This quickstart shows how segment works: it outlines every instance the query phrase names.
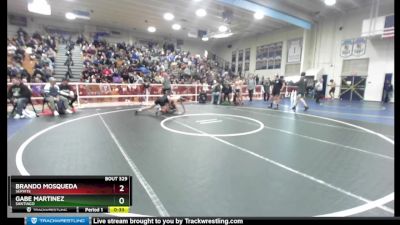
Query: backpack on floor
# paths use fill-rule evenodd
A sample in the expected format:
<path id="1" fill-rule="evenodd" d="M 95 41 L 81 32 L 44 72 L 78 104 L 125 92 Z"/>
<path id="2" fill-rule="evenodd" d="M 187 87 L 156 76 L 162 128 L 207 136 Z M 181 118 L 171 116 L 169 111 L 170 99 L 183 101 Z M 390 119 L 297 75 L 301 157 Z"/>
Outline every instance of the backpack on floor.
<path id="1" fill-rule="evenodd" d="M 199 103 L 204 104 L 205 104 L 207 100 L 207 96 L 206 93 L 200 93 L 198 98 L 200 99 L 198 99 Z"/>
<path id="2" fill-rule="evenodd" d="M 65 111 L 66 109 L 62 101 L 57 101 L 57 110 L 59 114 L 65 114 Z"/>

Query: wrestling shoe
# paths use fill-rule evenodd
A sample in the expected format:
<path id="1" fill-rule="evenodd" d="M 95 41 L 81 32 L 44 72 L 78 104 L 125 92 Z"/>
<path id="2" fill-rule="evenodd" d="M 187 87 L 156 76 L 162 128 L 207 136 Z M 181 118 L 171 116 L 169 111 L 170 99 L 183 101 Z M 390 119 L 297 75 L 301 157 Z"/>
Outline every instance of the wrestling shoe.
<path id="1" fill-rule="evenodd" d="M 157 107 L 156 110 L 155 114 L 157 118 L 159 116 L 161 109 Z"/>

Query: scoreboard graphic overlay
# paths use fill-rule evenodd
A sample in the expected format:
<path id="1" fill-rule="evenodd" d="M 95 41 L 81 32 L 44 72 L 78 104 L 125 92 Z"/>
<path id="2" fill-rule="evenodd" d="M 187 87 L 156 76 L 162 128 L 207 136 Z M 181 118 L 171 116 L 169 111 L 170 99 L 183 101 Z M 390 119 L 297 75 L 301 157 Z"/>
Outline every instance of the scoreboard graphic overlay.
<path id="1" fill-rule="evenodd" d="M 8 176 L 8 190 L 9 196 L 8 201 L 8 205 L 13 213 L 129 213 L 129 208 L 132 204 L 131 187 L 131 176 Z"/>

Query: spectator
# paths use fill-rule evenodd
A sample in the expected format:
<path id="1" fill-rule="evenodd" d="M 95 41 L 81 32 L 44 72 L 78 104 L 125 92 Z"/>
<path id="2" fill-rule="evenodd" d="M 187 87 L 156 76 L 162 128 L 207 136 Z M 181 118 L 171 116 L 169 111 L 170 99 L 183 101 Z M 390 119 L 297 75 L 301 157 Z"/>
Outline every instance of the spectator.
<path id="1" fill-rule="evenodd" d="M 17 40 L 17 45 L 21 46 L 25 46 L 25 40 L 26 40 L 28 35 L 27 32 L 20 27 L 17 32 L 18 37 Z"/>
<path id="2" fill-rule="evenodd" d="M 53 49 L 54 48 L 49 48 L 47 52 L 46 53 L 48 57 L 51 61 L 53 63 L 55 63 L 56 53 Z"/>
<path id="3" fill-rule="evenodd" d="M 37 85 L 31 85 L 32 95 L 33 96 L 40 96 L 40 95 L 43 85 L 39 85 L 42 83 L 40 79 L 39 78 L 35 78 L 33 82 L 33 83 L 37 83 Z"/>
<path id="4" fill-rule="evenodd" d="M 24 110 L 31 96 L 31 92 L 29 88 L 21 82 L 20 78 L 18 78 L 14 77 L 13 79 L 12 77 L 12 84 L 13 84 L 9 89 L 7 95 L 8 98 L 11 104 L 16 104 L 16 114 L 13 119 L 18 119 L 28 117 L 28 115 L 25 115 Z"/>
<path id="5" fill-rule="evenodd" d="M 49 78 L 53 76 L 53 71 L 51 67 L 50 68 L 48 64 L 44 64 L 44 66 L 42 70 L 46 81 L 50 79 Z"/>
<path id="6" fill-rule="evenodd" d="M 67 71 L 65 75 L 65 78 L 73 78 L 72 69 L 71 71 L 71 66 L 74 66 L 74 63 L 72 57 L 72 53 L 68 53 L 67 51 L 67 59 L 64 64 L 66 67 L 67 65 Z"/>
<path id="7" fill-rule="evenodd" d="M 234 96 L 233 101 L 235 105 L 243 105 L 242 92 L 242 79 L 241 81 L 240 77 L 241 76 L 237 77 L 235 82 L 234 83 Z"/>
<path id="8" fill-rule="evenodd" d="M 12 41 L 8 41 L 7 50 L 7 54 L 13 56 L 14 56 L 17 49 L 17 48 L 13 42 Z"/>
<path id="9" fill-rule="evenodd" d="M 113 75 L 111 74 L 115 72 L 116 71 L 111 71 L 111 69 L 106 67 L 105 65 L 104 68 L 102 71 L 102 75 L 107 77 Z"/>
<path id="10" fill-rule="evenodd" d="M 319 104 L 320 104 L 320 100 L 323 96 L 323 79 L 322 78 L 318 79 L 318 80 L 315 86 L 316 95 L 315 93 L 316 103 Z"/>
<path id="11" fill-rule="evenodd" d="M 251 103 L 252 101 L 253 93 L 256 85 L 256 81 L 255 81 L 253 76 L 250 76 L 250 79 L 248 81 L 247 87 L 250 100 Z"/>
<path id="12" fill-rule="evenodd" d="M 72 86 L 71 86 L 67 83 L 70 81 L 66 78 L 65 77 L 62 81 L 62 82 L 59 87 L 60 91 L 60 95 L 64 96 L 65 97 L 69 100 L 69 106 L 74 109 L 73 104 L 77 99 L 77 96 L 74 94 Z"/>
<path id="13" fill-rule="evenodd" d="M 28 82 L 26 78 L 22 78 L 21 81 L 22 84 L 27 86 L 28 89 L 32 92 L 32 91 L 31 87 L 27 84 Z"/>
<path id="14" fill-rule="evenodd" d="M 213 101 L 212 99 L 213 104 L 219 104 L 221 92 L 221 85 L 215 80 L 213 82 L 212 91 L 212 95 Z"/>
<path id="15" fill-rule="evenodd" d="M 209 90 L 209 84 L 208 86 L 207 82 L 203 81 L 202 84 L 202 92 L 207 93 Z"/>
<path id="16" fill-rule="evenodd" d="M 88 68 L 93 64 L 91 60 L 90 61 L 90 56 L 85 56 L 83 63 L 84 67 L 87 68 Z"/>
<path id="17" fill-rule="evenodd" d="M 271 83 L 270 78 L 267 78 L 267 80 L 264 80 L 262 84 L 262 89 L 263 97 L 264 101 L 269 101 L 270 95 L 270 89 Z"/>
<path id="18" fill-rule="evenodd" d="M 228 99 L 228 103 L 231 104 L 230 99 L 230 93 L 232 93 L 232 88 L 228 81 L 224 81 L 223 84 L 222 91 L 223 95 L 224 93 L 223 98 L 224 103 L 226 101 L 226 97 Z"/>
<path id="19" fill-rule="evenodd" d="M 44 90 L 46 101 L 49 103 L 51 111 L 52 111 L 54 116 L 58 116 L 59 114 L 58 110 L 62 110 L 61 109 L 57 109 L 56 104 L 57 103 L 58 105 L 59 101 L 65 109 L 65 112 L 69 113 L 73 113 L 72 112 L 68 103 L 68 99 L 61 95 L 60 94 L 60 89 L 58 85 L 56 85 L 56 81 L 55 78 L 50 78 L 48 83 L 45 85 Z"/>
<path id="20" fill-rule="evenodd" d="M 390 96 L 393 91 L 393 86 L 389 80 L 386 80 L 384 85 L 383 100 L 384 103 L 388 103 L 390 100 Z"/>
<path id="21" fill-rule="evenodd" d="M 113 79 L 113 83 L 122 83 L 122 79 L 120 75 L 119 77 L 119 74 L 113 74 L 112 79 Z M 97 83 L 100 83 L 101 81 L 101 79 L 99 75 L 96 80 Z"/>
<path id="22" fill-rule="evenodd" d="M 188 52 L 167 50 L 166 52 L 156 44 L 149 44 L 145 46 L 137 43 L 133 46 L 122 43 L 116 43 L 115 46 L 110 45 L 103 41 L 95 40 L 94 42 L 84 44 L 81 49 L 85 59 L 84 64 L 87 69 L 92 63 L 94 70 L 100 70 L 101 76 L 97 77 L 103 83 L 105 79 L 108 82 L 113 82 L 113 79 L 119 82 L 119 78 L 110 79 L 102 73 L 111 70 L 113 75 L 116 73 L 123 78 L 123 82 L 128 83 L 136 82 L 135 76 L 131 76 L 133 71 L 138 70 L 144 71 L 150 82 L 163 83 L 159 73 L 166 72 L 170 78 L 170 83 L 192 83 L 199 80 L 206 79 L 211 84 L 213 79 L 218 79 L 220 75 L 210 73 L 211 70 L 217 71 L 213 65 L 217 65 L 216 63 L 205 58 L 195 57 Z M 88 74 L 90 79 L 95 74 L 90 74 L 82 73 L 82 80 L 87 80 Z M 196 79 L 192 80 L 186 78 L 181 75 L 191 76 Z M 92 48 L 93 52 L 88 51 L 88 48 Z M 112 66 L 119 71 L 113 71 Z"/>
<path id="23" fill-rule="evenodd" d="M 171 84 L 169 76 L 165 74 L 164 77 L 163 81 L 162 82 L 163 86 L 162 93 L 165 94 L 169 95 L 169 94 L 171 91 Z"/>
<path id="24" fill-rule="evenodd" d="M 41 62 L 39 62 L 43 65 L 48 65 L 48 67 L 53 68 L 53 63 L 48 57 L 46 54 L 43 54 L 41 58 Z"/>
<path id="25" fill-rule="evenodd" d="M 332 101 L 334 98 L 336 84 L 332 78 L 330 81 L 329 87 L 330 85 L 330 89 L 329 94 L 331 98 Z"/>
<path id="26" fill-rule="evenodd" d="M 25 50 L 22 48 L 20 47 L 19 46 L 15 52 L 14 59 L 17 63 L 22 64 L 25 59 Z"/>

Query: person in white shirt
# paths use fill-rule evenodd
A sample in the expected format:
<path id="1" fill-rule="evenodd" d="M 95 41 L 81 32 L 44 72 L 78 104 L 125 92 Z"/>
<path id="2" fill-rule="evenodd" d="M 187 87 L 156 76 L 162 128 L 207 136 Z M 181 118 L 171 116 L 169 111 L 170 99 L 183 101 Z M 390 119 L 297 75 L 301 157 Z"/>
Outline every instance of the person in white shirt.
<path id="1" fill-rule="evenodd" d="M 237 105 L 243 105 L 242 90 L 243 81 L 242 81 L 239 76 L 234 83 L 234 98 L 233 102 Z"/>
<path id="2" fill-rule="evenodd" d="M 203 92 L 207 93 L 209 90 L 209 86 L 208 88 L 209 84 L 208 86 L 207 82 L 203 82 L 202 89 Z"/>
<path id="3" fill-rule="evenodd" d="M 17 49 L 15 45 L 13 43 L 9 42 L 7 48 L 7 54 L 10 55 L 15 55 L 15 52 Z"/>
<path id="4" fill-rule="evenodd" d="M 144 82 L 142 77 L 136 74 L 134 74 L 136 82 L 134 83 L 137 84 L 142 85 Z"/>
<path id="5" fill-rule="evenodd" d="M 59 110 L 61 110 L 56 107 L 56 102 L 57 104 L 60 100 L 65 108 L 65 112 L 71 114 L 69 113 L 73 113 L 70 106 L 69 107 L 68 99 L 60 94 L 60 89 L 58 85 L 56 83 L 56 79 L 52 77 L 49 79 L 49 83 L 46 84 L 44 88 L 45 97 L 49 104 L 50 108 L 52 111 L 54 116 L 58 116 L 59 114 Z"/>
<path id="6" fill-rule="evenodd" d="M 318 80 L 315 86 L 316 98 L 316 103 L 319 104 L 320 104 L 320 100 L 323 96 L 323 92 L 322 94 L 323 88 L 323 79 L 321 78 L 319 79 Z"/>
<path id="7" fill-rule="evenodd" d="M 254 91 L 256 87 L 256 80 L 255 80 L 253 75 L 251 75 L 248 81 L 247 85 L 248 93 L 250 101 L 251 103 L 252 101 L 252 99 Z"/>

